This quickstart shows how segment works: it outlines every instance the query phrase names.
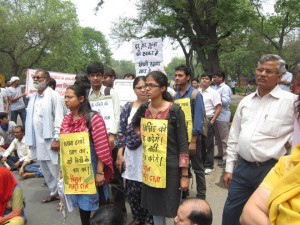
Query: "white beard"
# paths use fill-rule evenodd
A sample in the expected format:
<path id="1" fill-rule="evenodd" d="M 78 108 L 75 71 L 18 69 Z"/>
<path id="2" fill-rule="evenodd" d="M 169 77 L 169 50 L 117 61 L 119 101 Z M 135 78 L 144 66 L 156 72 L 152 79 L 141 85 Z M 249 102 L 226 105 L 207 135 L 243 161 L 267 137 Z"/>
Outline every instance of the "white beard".
<path id="1" fill-rule="evenodd" d="M 42 90 L 46 88 L 47 87 L 47 83 L 45 79 L 43 82 L 37 82 L 33 83 L 34 88 L 38 90 Z"/>

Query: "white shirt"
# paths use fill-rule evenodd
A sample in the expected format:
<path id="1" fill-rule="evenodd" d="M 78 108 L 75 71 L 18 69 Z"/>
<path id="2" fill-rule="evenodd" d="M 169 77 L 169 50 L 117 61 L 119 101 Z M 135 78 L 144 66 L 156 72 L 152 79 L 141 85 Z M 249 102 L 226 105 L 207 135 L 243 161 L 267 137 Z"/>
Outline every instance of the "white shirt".
<path id="1" fill-rule="evenodd" d="M 205 109 L 207 118 L 208 117 L 213 117 L 213 116 L 215 112 L 216 106 L 220 104 L 221 106 L 221 99 L 220 95 L 217 91 L 210 87 L 206 88 L 208 89 L 204 90 L 204 92 L 202 88 L 197 89 L 200 91 L 201 95 L 202 93 Z"/>
<path id="2" fill-rule="evenodd" d="M 293 78 L 293 77 L 292 73 L 291 73 L 287 71 L 287 72 L 282 75 L 282 79 L 281 80 L 287 81 L 291 83 Z M 283 90 L 290 92 L 290 85 L 279 84 L 279 87 Z"/>
<path id="3" fill-rule="evenodd" d="M 294 103 L 297 97 L 294 94 L 285 92 L 276 86 L 270 93 L 262 97 L 259 96 L 257 91 L 245 97 L 240 103 L 236 111 L 230 131 L 229 135 L 227 151 L 226 172 L 233 172 L 235 162 L 236 162 L 239 156 L 248 161 L 253 162 L 263 162 L 273 158 L 278 159 L 286 153 L 286 150 L 284 146 L 287 142 L 291 143 L 293 130 L 294 118 Z"/>
<path id="4" fill-rule="evenodd" d="M 18 160 L 22 162 L 23 161 L 30 162 L 31 160 L 31 155 L 29 147 L 25 145 L 25 135 L 20 142 L 16 137 L 10 145 L 5 151 L 3 154 L 3 157 L 7 157 L 15 150 L 17 150 L 17 154 L 20 159 Z"/>
<path id="5" fill-rule="evenodd" d="M 136 181 L 142 182 L 142 151 L 143 153 L 142 145 L 140 145 L 137 149 L 133 150 L 128 149 L 127 145 L 125 148 L 124 156 L 126 168 L 122 175 L 123 178 Z M 130 114 L 129 118 L 128 116 L 128 121 L 131 121 L 137 110 L 137 108 L 132 108 Z"/>
<path id="6" fill-rule="evenodd" d="M 112 127 L 110 129 L 110 133 L 115 134 L 117 134 L 118 133 L 120 117 L 120 106 L 119 97 L 116 91 L 112 88 L 111 88 L 109 97 L 110 96 L 111 96 L 113 104 L 114 118 L 114 123 Z M 89 100 L 94 99 L 99 99 L 102 97 L 100 96 L 105 96 L 105 90 L 106 86 L 102 85 L 101 86 L 100 91 L 98 97 L 95 93 L 92 88 L 90 89 L 89 94 L 88 96 Z"/>

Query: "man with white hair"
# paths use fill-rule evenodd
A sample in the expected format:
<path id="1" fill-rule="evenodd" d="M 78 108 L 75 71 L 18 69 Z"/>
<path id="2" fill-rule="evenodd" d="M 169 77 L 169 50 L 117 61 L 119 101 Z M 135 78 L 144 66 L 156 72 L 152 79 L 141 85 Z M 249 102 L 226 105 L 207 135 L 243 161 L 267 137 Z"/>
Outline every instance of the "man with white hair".
<path id="1" fill-rule="evenodd" d="M 58 199 L 58 186 L 57 184 L 60 170 L 59 161 L 59 155 L 60 145 L 59 141 L 60 129 L 64 114 L 64 106 L 59 93 L 53 90 L 48 84 L 51 78 L 49 72 L 44 70 L 37 70 L 35 74 L 32 77 L 33 81 L 33 85 L 37 91 L 32 96 L 29 101 L 27 109 L 25 140 L 25 144 L 30 147 L 32 158 L 33 160 L 37 159 L 48 187 L 50 190 L 50 195 L 41 202 L 43 203 L 47 203 Z"/>
<path id="2" fill-rule="evenodd" d="M 10 80 L 10 87 L 7 88 L 6 93 L 7 97 L 9 101 L 9 108 L 11 120 L 17 123 L 17 119 L 18 115 L 19 115 L 22 121 L 23 126 L 25 125 L 26 115 L 26 107 L 22 97 L 26 96 L 25 90 L 25 86 L 24 85 L 20 85 L 20 81 L 19 77 L 13 76 Z"/>
<path id="3" fill-rule="evenodd" d="M 256 75 L 257 91 L 245 97 L 240 103 L 236 111 L 230 130 L 227 149 L 227 156 L 224 180 L 225 187 L 228 187 L 228 196 L 224 207 L 222 225 L 240 225 L 239 220 L 243 207 L 249 198 L 280 157 L 286 154 L 291 144 L 294 124 L 294 104 L 297 97 L 293 94 L 282 90 L 277 85 L 285 71 L 285 62 L 277 55 L 270 54 L 262 56 L 256 67 Z"/>

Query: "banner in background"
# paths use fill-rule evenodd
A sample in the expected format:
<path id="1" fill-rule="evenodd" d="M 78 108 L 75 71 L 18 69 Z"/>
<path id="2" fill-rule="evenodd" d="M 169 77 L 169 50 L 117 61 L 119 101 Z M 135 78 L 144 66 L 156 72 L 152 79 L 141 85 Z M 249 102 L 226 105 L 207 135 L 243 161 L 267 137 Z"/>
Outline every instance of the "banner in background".
<path id="1" fill-rule="evenodd" d="M 56 80 L 56 88 L 55 90 L 60 93 L 61 96 L 64 96 L 66 88 L 69 86 L 74 84 L 75 80 L 75 74 L 70 74 L 57 72 L 53 72 L 49 71 L 51 77 Z M 38 70 L 32 69 L 27 69 L 26 80 L 26 92 L 28 97 L 30 97 L 36 90 L 33 86 L 33 81 L 32 77 L 35 73 Z"/>

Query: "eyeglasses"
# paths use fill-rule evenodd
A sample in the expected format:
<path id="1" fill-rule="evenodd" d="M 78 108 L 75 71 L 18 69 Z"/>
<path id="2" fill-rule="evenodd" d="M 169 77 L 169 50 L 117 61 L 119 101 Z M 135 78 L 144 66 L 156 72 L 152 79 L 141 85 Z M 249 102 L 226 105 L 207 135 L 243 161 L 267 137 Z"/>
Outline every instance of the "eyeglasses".
<path id="1" fill-rule="evenodd" d="M 256 72 L 259 73 L 263 73 L 264 71 L 267 75 L 271 75 L 275 73 L 275 72 L 270 69 L 256 68 Z"/>
<path id="2" fill-rule="evenodd" d="M 44 77 L 36 76 L 32 76 L 32 79 L 35 80 L 40 80 L 42 78 L 46 78 Z"/>
<path id="3" fill-rule="evenodd" d="M 145 86 L 146 90 L 148 87 L 150 90 L 154 88 L 161 87 L 159 85 L 151 84 L 146 84 Z"/>
<path id="4" fill-rule="evenodd" d="M 135 89 L 140 90 L 145 90 L 146 88 L 146 86 L 138 86 L 140 87 L 135 87 Z"/>

